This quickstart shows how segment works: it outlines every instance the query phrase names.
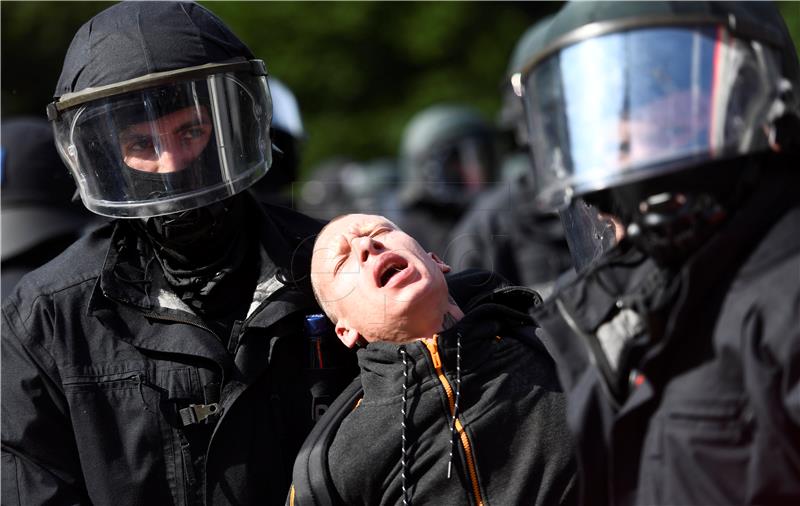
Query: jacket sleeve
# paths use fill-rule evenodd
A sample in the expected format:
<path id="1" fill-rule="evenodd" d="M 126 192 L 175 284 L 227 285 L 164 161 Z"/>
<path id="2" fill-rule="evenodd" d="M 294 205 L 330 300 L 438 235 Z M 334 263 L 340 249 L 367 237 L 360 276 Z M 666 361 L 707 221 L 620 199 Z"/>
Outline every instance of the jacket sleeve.
<path id="1" fill-rule="evenodd" d="M 48 504 L 69 505 L 89 504 L 84 485 L 66 401 L 62 392 L 55 363 L 42 344 L 43 336 L 31 339 L 16 308 L 10 304 L 4 304 L 2 315 L 2 495 L 0 502 L 5 506 L 19 505 L 32 506 Z"/>

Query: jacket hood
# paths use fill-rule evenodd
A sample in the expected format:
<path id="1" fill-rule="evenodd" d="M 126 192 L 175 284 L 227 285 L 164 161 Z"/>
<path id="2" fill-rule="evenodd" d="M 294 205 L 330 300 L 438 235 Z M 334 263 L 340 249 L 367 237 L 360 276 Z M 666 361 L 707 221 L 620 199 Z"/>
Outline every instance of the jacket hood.
<path id="1" fill-rule="evenodd" d="M 455 371 L 458 367 L 466 369 L 476 366 L 491 356 L 488 352 L 492 340 L 501 335 L 518 333 L 521 328 L 534 326 L 534 322 L 528 312 L 541 303 L 541 299 L 535 291 L 525 287 L 502 286 L 474 296 L 464 308 L 465 316 L 452 327 L 436 335 L 436 341 L 444 369 Z M 411 369 L 409 381 L 422 381 L 422 385 L 437 379 L 432 373 L 425 358 L 429 354 L 423 341 L 402 344 L 383 342 L 372 342 L 357 352 L 366 398 L 394 397 L 400 394 L 404 378 L 404 367 L 401 349 L 407 353 L 407 360 Z M 458 281 L 485 279 L 485 271 L 472 270 Z M 459 340 L 461 347 L 461 364 L 457 364 Z"/>
<path id="2" fill-rule="evenodd" d="M 445 276 L 448 286 L 451 295 L 465 314 L 483 303 L 496 303 L 518 311 L 526 312 L 542 303 L 542 297 L 535 291 L 529 288 L 513 285 L 498 273 L 481 269 L 468 269 Z"/>

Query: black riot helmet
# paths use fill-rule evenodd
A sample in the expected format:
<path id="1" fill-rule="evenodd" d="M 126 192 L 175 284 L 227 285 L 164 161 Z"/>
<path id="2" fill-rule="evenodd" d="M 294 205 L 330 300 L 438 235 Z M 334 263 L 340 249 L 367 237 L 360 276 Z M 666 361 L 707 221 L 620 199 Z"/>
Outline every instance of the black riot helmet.
<path id="1" fill-rule="evenodd" d="M 492 181 L 494 169 L 494 131 L 491 125 L 479 112 L 468 106 L 457 104 L 438 104 L 419 111 L 407 124 L 402 138 L 399 159 L 401 179 L 400 200 L 407 205 L 424 204 L 462 209 L 468 205 L 472 198 Z"/>
<path id="2" fill-rule="evenodd" d="M 775 5 L 769 2 L 572 2 L 563 7 L 547 28 L 544 48 L 526 64 L 521 80 L 538 183 L 537 202 L 545 208 L 582 213 L 580 219 L 570 215 L 571 223 L 583 224 L 583 243 L 591 245 L 589 256 L 575 261 L 586 264 L 599 251 L 597 241 L 612 235 L 617 241 L 626 235 L 647 249 L 655 245 L 664 251 L 679 252 L 702 239 L 703 231 L 719 222 L 747 179 L 766 153 L 796 149 L 800 83 L 797 55 L 787 29 Z M 568 237 L 581 229 L 567 230 Z"/>
<path id="3" fill-rule="evenodd" d="M 265 174 L 271 163 L 270 127 L 272 106 L 264 64 L 213 14 L 198 4 L 185 2 L 122 2 L 102 11 L 80 28 L 70 45 L 48 115 L 54 126 L 57 147 L 77 182 L 84 205 L 96 213 L 114 217 L 146 217 L 170 214 L 202 207 L 241 192 Z"/>

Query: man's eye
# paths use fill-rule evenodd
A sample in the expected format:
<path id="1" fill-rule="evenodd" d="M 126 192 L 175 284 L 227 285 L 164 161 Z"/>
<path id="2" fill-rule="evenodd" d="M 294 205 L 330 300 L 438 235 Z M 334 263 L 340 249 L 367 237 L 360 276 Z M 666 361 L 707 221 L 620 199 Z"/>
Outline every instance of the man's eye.
<path id="1" fill-rule="evenodd" d="M 346 256 L 344 256 L 339 260 L 337 261 L 334 267 L 333 271 L 333 275 L 336 275 L 341 269 L 346 260 Z"/>
<path id="2" fill-rule="evenodd" d="M 125 149 L 128 154 L 134 153 L 139 154 L 144 153 L 148 153 L 153 151 L 153 144 L 152 139 L 148 138 L 141 138 L 136 140 L 130 141 L 126 144 Z"/>
<path id="3" fill-rule="evenodd" d="M 205 128 L 201 126 L 197 126 L 184 129 L 181 133 L 181 138 L 185 141 L 191 141 L 200 138 L 204 136 L 206 132 Z"/>
<path id="4" fill-rule="evenodd" d="M 387 227 L 381 227 L 372 231 L 369 235 L 369 236 L 373 238 L 391 231 L 392 230 Z"/>

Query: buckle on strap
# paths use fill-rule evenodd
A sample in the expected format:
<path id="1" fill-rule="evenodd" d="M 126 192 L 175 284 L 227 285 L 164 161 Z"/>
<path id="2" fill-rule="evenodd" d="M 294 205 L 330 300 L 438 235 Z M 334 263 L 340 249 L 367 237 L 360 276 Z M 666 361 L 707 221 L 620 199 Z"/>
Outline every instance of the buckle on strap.
<path id="1" fill-rule="evenodd" d="M 221 409 L 218 403 L 213 403 L 209 404 L 190 404 L 188 407 L 178 410 L 183 426 L 199 423 L 211 416 L 220 413 Z"/>

